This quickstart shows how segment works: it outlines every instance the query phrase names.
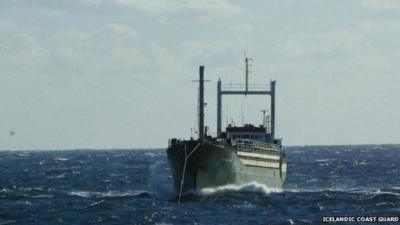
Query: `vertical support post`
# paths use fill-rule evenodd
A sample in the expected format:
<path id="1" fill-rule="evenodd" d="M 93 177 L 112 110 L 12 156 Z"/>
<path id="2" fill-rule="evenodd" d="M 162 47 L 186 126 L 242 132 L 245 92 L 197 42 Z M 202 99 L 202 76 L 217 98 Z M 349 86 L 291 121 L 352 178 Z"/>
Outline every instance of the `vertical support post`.
<path id="1" fill-rule="evenodd" d="M 204 140 L 204 66 L 200 66 L 199 69 L 199 140 L 202 141 Z"/>
<path id="2" fill-rule="evenodd" d="M 266 127 L 266 110 L 261 110 L 261 111 L 263 114 L 263 125 L 265 129 Z"/>
<path id="3" fill-rule="evenodd" d="M 222 88 L 222 81 L 219 79 L 217 83 L 217 137 L 219 138 L 221 134 L 222 120 L 222 92 L 221 94 Z"/>
<path id="4" fill-rule="evenodd" d="M 246 57 L 245 60 L 245 67 L 246 65 L 245 74 L 246 75 L 245 82 L 245 91 L 247 94 L 248 90 L 248 82 L 249 70 L 248 66 L 249 66 L 248 64 L 249 58 Z"/>
<path id="5" fill-rule="evenodd" d="M 271 136 L 270 134 L 271 139 L 271 143 L 273 143 L 275 138 L 275 89 L 276 81 L 271 81 L 270 85 L 271 97 Z"/>

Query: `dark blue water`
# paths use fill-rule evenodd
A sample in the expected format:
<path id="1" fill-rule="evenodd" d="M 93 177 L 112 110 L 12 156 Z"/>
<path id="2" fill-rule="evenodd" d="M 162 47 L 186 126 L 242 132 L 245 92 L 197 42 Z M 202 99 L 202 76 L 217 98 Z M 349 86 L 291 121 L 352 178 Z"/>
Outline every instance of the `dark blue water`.
<path id="1" fill-rule="evenodd" d="M 20 152 L 6 151 L 0 152 L 0 225 L 9 224 L 235 224 L 320 224 L 322 216 L 344 215 L 357 216 L 377 215 L 400 216 L 400 146 L 392 145 L 382 146 L 333 146 L 327 147 L 315 146 L 286 148 L 288 163 L 288 177 L 284 190 L 272 190 L 267 187 L 254 183 L 243 187 L 231 186 L 185 194 L 180 205 L 177 202 L 172 188 L 171 177 L 164 150 L 124 150 L 26 151 Z"/>

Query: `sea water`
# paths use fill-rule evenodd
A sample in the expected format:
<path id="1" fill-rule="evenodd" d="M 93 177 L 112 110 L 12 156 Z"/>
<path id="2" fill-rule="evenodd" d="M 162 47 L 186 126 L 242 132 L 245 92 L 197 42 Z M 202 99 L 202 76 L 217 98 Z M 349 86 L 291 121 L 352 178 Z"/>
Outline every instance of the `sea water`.
<path id="1" fill-rule="evenodd" d="M 400 224 L 395 222 L 365 222 L 367 216 L 385 217 L 400 216 L 400 145 L 359 146 L 306 146 L 285 148 L 288 165 L 288 171 L 286 183 L 283 189 L 271 189 L 261 184 L 251 183 L 240 186 L 231 185 L 188 192 L 183 195 L 179 204 L 173 188 L 171 174 L 164 149 L 118 150 L 19 151 L 0 151 L 0 225 L 10 224 L 189 224 L 323 224 L 327 219 L 342 216 L 364 220 L 354 224 Z"/>

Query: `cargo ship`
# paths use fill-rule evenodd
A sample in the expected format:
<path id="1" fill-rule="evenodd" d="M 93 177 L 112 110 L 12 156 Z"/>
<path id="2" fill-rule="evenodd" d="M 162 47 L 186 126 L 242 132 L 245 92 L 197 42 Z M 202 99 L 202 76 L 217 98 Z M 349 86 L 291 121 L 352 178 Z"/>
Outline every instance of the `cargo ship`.
<path id="1" fill-rule="evenodd" d="M 189 190 L 200 190 L 206 188 L 213 188 L 230 184 L 237 185 L 244 185 L 251 182 L 256 182 L 271 188 L 282 188 L 286 178 L 287 165 L 282 145 L 282 139 L 275 138 L 275 79 L 265 86 L 254 88 L 248 84 L 248 64 L 249 58 L 245 58 L 246 66 L 246 83 L 239 88 L 223 86 L 220 78 L 217 83 L 217 115 L 216 136 L 209 136 L 208 127 L 204 127 L 204 66 L 199 66 L 198 125 L 198 137 L 186 140 L 175 138 L 169 139 L 167 155 L 172 174 L 175 191 L 180 195 Z M 247 96 L 262 95 L 269 97 L 269 111 L 269 116 L 263 109 L 263 124 L 256 126 L 252 124 L 244 124 L 240 126 L 228 123 L 222 131 L 222 98 L 226 95 L 243 95 Z"/>

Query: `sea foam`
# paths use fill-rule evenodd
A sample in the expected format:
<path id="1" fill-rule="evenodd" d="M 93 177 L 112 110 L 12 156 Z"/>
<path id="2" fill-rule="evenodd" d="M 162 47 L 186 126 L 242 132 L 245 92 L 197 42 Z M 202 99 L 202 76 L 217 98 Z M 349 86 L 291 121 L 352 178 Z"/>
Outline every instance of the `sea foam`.
<path id="1" fill-rule="evenodd" d="M 205 188 L 200 190 L 199 193 L 201 194 L 208 195 L 218 193 L 233 192 L 237 191 L 238 192 L 254 192 L 258 193 L 269 194 L 275 192 L 279 193 L 284 191 L 283 190 L 282 188 L 271 188 L 263 184 L 262 184 L 255 182 L 251 182 L 246 184 L 240 185 L 235 185 L 231 184 L 213 188 Z"/>

